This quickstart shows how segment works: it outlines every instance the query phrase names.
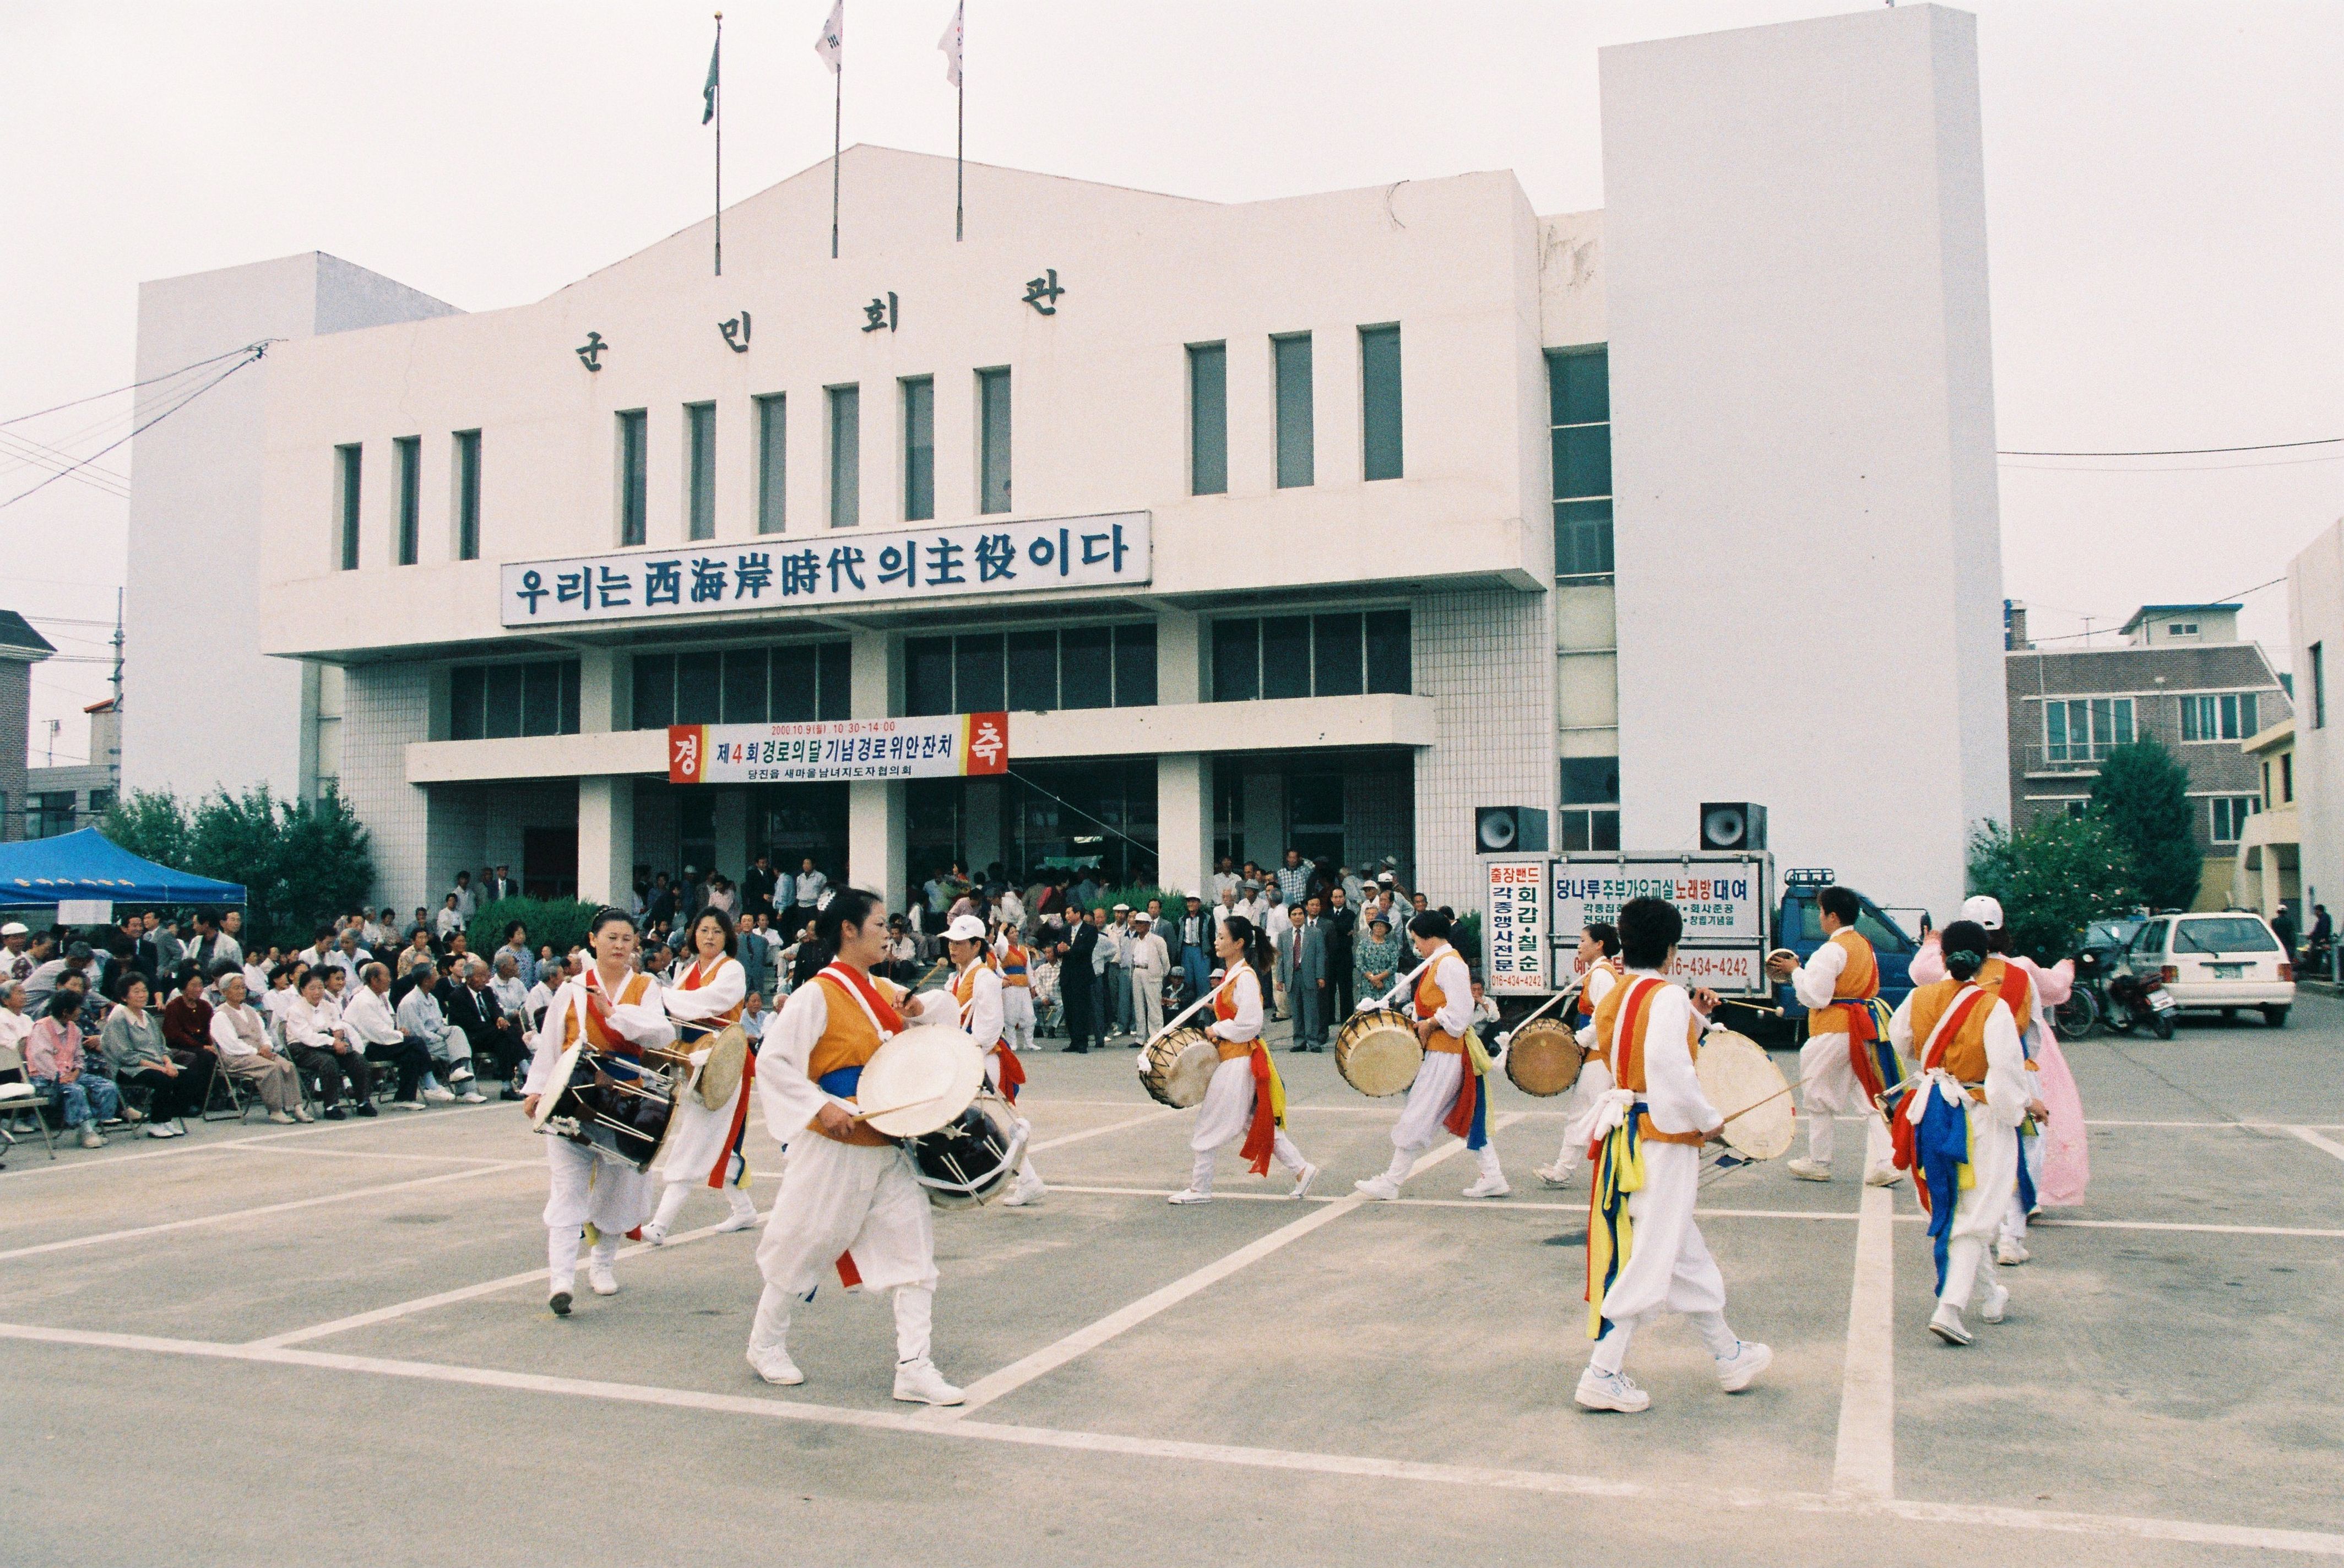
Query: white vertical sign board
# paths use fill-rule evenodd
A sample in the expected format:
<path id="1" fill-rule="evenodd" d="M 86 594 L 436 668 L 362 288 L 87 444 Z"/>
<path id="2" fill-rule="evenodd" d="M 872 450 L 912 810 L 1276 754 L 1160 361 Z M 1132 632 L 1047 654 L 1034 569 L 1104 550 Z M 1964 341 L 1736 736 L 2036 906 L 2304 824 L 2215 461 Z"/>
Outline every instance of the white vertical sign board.
<path id="1" fill-rule="evenodd" d="M 1490 995 L 1543 993 L 1551 989 L 1549 976 L 1549 860 L 1487 860 L 1483 953 L 1484 989 Z"/>

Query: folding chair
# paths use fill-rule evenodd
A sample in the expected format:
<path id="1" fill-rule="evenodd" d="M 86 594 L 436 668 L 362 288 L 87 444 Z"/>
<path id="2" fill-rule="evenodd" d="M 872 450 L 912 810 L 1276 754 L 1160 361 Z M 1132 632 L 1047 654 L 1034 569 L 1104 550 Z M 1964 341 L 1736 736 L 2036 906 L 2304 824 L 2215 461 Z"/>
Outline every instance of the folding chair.
<path id="1" fill-rule="evenodd" d="M 57 1158 L 45 1113 L 45 1102 L 24 1074 L 22 1057 L 15 1046 L 0 1047 L 0 1071 L 13 1071 L 18 1075 L 15 1079 L 0 1084 L 0 1141 L 12 1148 L 18 1140 L 16 1134 L 25 1118 L 29 1115 L 40 1132 L 51 1160 Z"/>

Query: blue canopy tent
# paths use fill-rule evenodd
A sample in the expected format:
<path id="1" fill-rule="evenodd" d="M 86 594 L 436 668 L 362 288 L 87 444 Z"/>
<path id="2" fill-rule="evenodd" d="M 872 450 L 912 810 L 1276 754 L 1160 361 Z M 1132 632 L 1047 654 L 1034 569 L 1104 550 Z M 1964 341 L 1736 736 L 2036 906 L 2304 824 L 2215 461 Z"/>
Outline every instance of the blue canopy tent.
<path id="1" fill-rule="evenodd" d="M 247 901 L 245 886 L 192 875 L 152 863 L 116 845 L 93 827 L 54 837 L 0 845 L 0 907 L 38 907 L 71 902 L 104 901 L 116 904 L 241 905 Z"/>

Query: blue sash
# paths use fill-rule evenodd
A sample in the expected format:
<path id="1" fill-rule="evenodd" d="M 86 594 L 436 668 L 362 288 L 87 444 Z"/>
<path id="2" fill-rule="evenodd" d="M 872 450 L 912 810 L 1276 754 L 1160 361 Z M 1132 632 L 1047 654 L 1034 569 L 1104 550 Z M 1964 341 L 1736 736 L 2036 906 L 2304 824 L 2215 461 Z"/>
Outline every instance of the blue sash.
<path id="1" fill-rule="evenodd" d="M 853 1098 L 856 1095 L 863 1068 L 858 1065 L 834 1069 L 817 1078 L 817 1086 L 825 1093 L 840 1098 Z"/>
<path id="2" fill-rule="evenodd" d="M 1968 1127 L 1965 1108 L 1950 1106 L 1934 1083 L 1925 1083 L 1915 1091 L 1928 1096 L 1915 1143 L 1915 1162 L 1929 1189 L 1931 1210 L 1927 1234 L 1933 1239 L 1937 1293 L 1942 1294 L 1948 1265 L 1950 1229 L 1958 1201 L 1961 1168 L 1969 1163 Z"/>
<path id="3" fill-rule="evenodd" d="M 1477 1095 L 1466 1146 L 1469 1150 L 1477 1151 L 1488 1146 L 1487 1118 L 1489 1102 L 1486 1076 L 1475 1074 Z"/>

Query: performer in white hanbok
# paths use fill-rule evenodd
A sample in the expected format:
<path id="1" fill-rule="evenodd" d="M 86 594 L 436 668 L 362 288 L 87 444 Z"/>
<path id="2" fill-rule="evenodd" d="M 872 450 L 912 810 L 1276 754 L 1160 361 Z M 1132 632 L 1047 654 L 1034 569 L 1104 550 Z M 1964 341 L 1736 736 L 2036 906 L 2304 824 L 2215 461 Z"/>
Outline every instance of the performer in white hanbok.
<path id="1" fill-rule="evenodd" d="M 1690 1318 L 1714 1362 L 1722 1389 L 1742 1391 L 1772 1362 L 1769 1346 L 1739 1340 L 1725 1321 L 1723 1280 L 1693 1218 L 1703 1145 L 1722 1128 L 1724 1114 L 1706 1101 L 1694 1069 L 1703 1017 L 1697 998 L 1662 976 L 1674 959 L 1682 917 L 1669 901 L 1640 896 L 1622 905 L 1618 925 L 1627 974 L 1598 1007 L 1594 1027 L 1616 1085 L 1605 1097 L 1597 1129 L 1603 1141 L 1594 1162 L 1588 1238 L 1588 1333 L 1596 1342 L 1575 1393 L 1576 1402 L 1590 1410 L 1636 1412 L 1649 1408 L 1650 1396 L 1625 1375 L 1624 1363 L 1636 1330 L 1672 1311 Z"/>
<path id="2" fill-rule="evenodd" d="M 1217 926 L 1214 946 L 1226 972 L 1210 1003 L 1214 1020 L 1204 1031 L 1216 1044 L 1220 1059 L 1207 1089 L 1190 1140 L 1193 1158 L 1189 1186 L 1168 1199 L 1175 1206 L 1210 1202 L 1217 1152 L 1222 1146 L 1243 1134 L 1242 1154 L 1255 1175 L 1267 1176 L 1273 1157 L 1296 1176 L 1289 1198 L 1306 1198 L 1319 1168 L 1307 1160 L 1284 1129 L 1286 1094 L 1261 1036 L 1264 1015 L 1258 965 L 1268 962 L 1266 944 L 1249 918 L 1233 914 Z"/>
<path id="3" fill-rule="evenodd" d="M 1560 1108 L 1566 1119 L 1561 1147 L 1551 1165 L 1534 1172 L 1547 1187 L 1564 1187 L 1589 1148 L 1594 1121 L 1605 1095 L 1612 1087 L 1610 1071 L 1596 1043 L 1593 1027 L 1594 1010 L 1622 976 L 1616 927 L 1607 923 L 1591 923 L 1582 933 L 1576 955 L 1584 976 L 1581 991 L 1571 1009 L 1571 1018 L 1582 1053 L 1581 1071 L 1562 1097 Z"/>
<path id="4" fill-rule="evenodd" d="M 721 1232 L 747 1229 L 758 1218 L 749 1189 L 750 1174 L 745 1154 L 745 1123 L 755 1071 L 753 1056 L 732 1096 L 721 1108 L 710 1109 L 695 1092 L 679 1094 L 657 1171 L 666 1185 L 643 1239 L 662 1246 L 683 1203 L 695 1189 L 719 1191 L 727 1199 L 731 1213 L 714 1228 Z M 678 1023 L 677 1051 L 687 1056 L 705 1053 L 719 1032 L 742 1018 L 748 988 L 745 968 L 737 959 L 736 935 L 726 914 L 711 906 L 692 921 L 692 955 L 679 964 L 674 981 L 661 993 L 668 1015 Z"/>
<path id="5" fill-rule="evenodd" d="M 557 1064 L 565 1051 L 581 1041 L 593 1051 L 640 1061 L 645 1049 L 666 1047 L 674 1034 L 652 977 L 635 971 L 638 934 L 632 916 L 620 909 L 603 908 L 592 919 L 587 941 L 594 961 L 556 991 L 541 1027 L 521 1106 L 525 1116 L 534 1117 L 541 1097 L 564 1087 L 555 1082 Z M 619 1289 L 612 1268 L 621 1238 L 642 1226 L 652 1211 L 652 1178 L 561 1137 L 546 1137 L 551 1190 L 542 1218 L 548 1231 L 549 1306 L 559 1316 L 571 1310 L 577 1258 L 589 1226 L 596 1232 L 588 1267 L 589 1283 L 596 1295 L 614 1295 Z"/>
<path id="6" fill-rule="evenodd" d="M 1368 1199 L 1396 1200 L 1417 1159 L 1444 1129 L 1465 1140 L 1479 1167 L 1479 1178 L 1462 1192 L 1466 1198 L 1502 1198 L 1510 1191 L 1488 1134 L 1488 1093 L 1485 1082 L 1486 1057 L 1477 1063 L 1478 1039 L 1470 1040 L 1473 1008 L 1469 966 L 1450 944 L 1450 920 L 1435 909 L 1412 917 L 1409 928 L 1422 966 L 1413 996 L 1416 1030 L 1427 1052 L 1390 1136 L 1395 1150 L 1387 1172 L 1355 1183 L 1355 1190 Z"/>
<path id="7" fill-rule="evenodd" d="M 1003 991 L 1003 1040 L 1012 1054 L 1035 1050 L 1036 1013 L 1032 983 L 1032 955 L 1020 941 L 1015 926 L 1005 919 L 999 925 L 994 948 Z"/>
<path id="8" fill-rule="evenodd" d="M 1817 919 L 1825 939 L 1803 966 L 1789 953 L 1768 959 L 1767 971 L 1775 980 L 1788 980 L 1799 1003 L 1807 1009 L 1806 1039 L 1799 1052 L 1801 1106 L 1808 1135 L 1809 1156 L 1786 1162 L 1786 1169 L 1794 1179 L 1820 1182 L 1831 1181 L 1838 1116 L 1860 1115 L 1865 1124 L 1865 1183 L 1891 1187 L 1901 1179 L 1893 1162 L 1888 1129 L 1875 1103 L 1900 1076 L 1893 1065 L 1884 1067 L 1878 1048 L 1879 1022 L 1874 1002 L 1881 988 L 1879 962 L 1870 941 L 1855 928 L 1863 904 L 1854 890 L 1831 884 L 1816 895 Z"/>
<path id="9" fill-rule="evenodd" d="M 786 1336 L 795 1303 L 812 1301 L 825 1274 L 834 1269 L 843 1285 L 892 1293 L 897 1349 L 893 1397 L 908 1402 L 956 1405 L 964 1395 L 944 1379 L 930 1358 L 932 1305 L 937 1281 L 930 1202 L 905 1147 L 855 1118 L 855 1097 L 863 1068 L 886 1038 L 905 1029 L 904 990 L 868 972 L 885 959 L 890 941 L 883 900 L 864 889 L 831 888 L 816 917 L 816 939 L 836 956 L 813 980 L 793 991 L 761 1046 L 757 1081 L 766 1128 L 787 1149 L 782 1182 L 756 1256 L 764 1282 L 747 1351 L 751 1366 L 768 1382 L 794 1386 L 804 1379 L 788 1353 Z"/>
<path id="10" fill-rule="evenodd" d="M 959 1026 L 984 1051 L 987 1086 L 1014 1106 L 1026 1074 L 1004 1035 L 1005 988 L 1003 976 L 991 961 L 984 922 L 974 916 L 956 916 L 946 928 L 947 951 L 955 971 L 951 988 Z M 1028 1159 L 1023 1159 L 1010 1191 L 1001 1199 L 1005 1207 L 1023 1207 L 1040 1200 L 1047 1189 Z"/>
<path id="11" fill-rule="evenodd" d="M 2029 1115 L 2042 1116 L 2045 1108 L 2034 1097 L 2016 1019 L 2002 990 L 1978 983 L 1991 947 L 1986 932 L 1975 921 L 1961 919 L 1945 927 L 1940 945 L 1948 977 L 1911 991 L 1891 1021 L 1891 1038 L 1924 1079 L 1899 1107 L 1898 1157 L 1909 1165 L 1928 1215 L 1936 1270 L 1936 1304 L 1927 1328 L 1949 1345 L 1968 1345 L 1973 1338 L 1963 1319 L 1982 1270 L 1985 1286 L 1980 1315 L 1988 1324 L 2004 1321 L 2009 1298 L 1990 1249 L 2001 1230 L 2019 1175 L 2018 1125 Z"/>

